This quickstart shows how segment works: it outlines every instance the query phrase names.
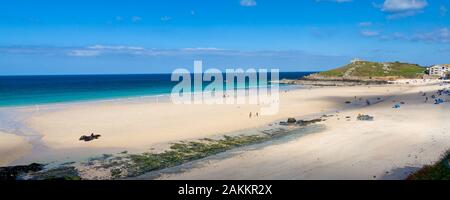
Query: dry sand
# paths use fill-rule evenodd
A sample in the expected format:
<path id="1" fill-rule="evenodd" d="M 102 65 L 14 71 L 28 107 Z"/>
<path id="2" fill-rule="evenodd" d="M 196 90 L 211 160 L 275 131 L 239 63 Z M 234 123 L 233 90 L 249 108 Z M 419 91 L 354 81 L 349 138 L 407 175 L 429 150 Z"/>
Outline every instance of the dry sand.
<path id="1" fill-rule="evenodd" d="M 280 111 L 277 115 L 255 117 L 255 113 L 260 110 L 258 105 L 175 105 L 170 102 L 159 103 L 140 101 L 129 103 L 95 103 L 84 105 L 76 105 L 54 111 L 43 111 L 33 114 L 28 121 L 29 127 L 43 135 L 42 139 L 47 146 L 54 149 L 95 147 L 110 148 L 128 148 L 147 149 L 157 144 L 190 139 L 200 138 L 263 126 L 278 120 L 284 120 L 288 117 L 309 115 L 345 106 L 345 100 L 351 100 L 355 96 L 363 96 L 391 94 L 403 90 L 399 87 L 388 87 L 390 91 L 384 87 L 351 87 L 347 88 L 322 88 L 298 90 L 294 90 L 287 92 L 281 91 Z M 102 134 L 101 139 L 86 143 L 77 140 L 82 135 L 91 133 Z M 249 118 L 249 112 L 253 112 L 253 117 Z"/>
<path id="2" fill-rule="evenodd" d="M 448 120 L 450 116 L 448 104 L 434 105 L 433 102 L 424 103 L 425 98 L 419 95 L 419 91 L 426 91 L 430 94 L 443 87 L 429 86 L 408 89 L 394 96 L 386 98 L 383 102 L 366 108 L 344 111 L 325 122 L 327 130 L 321 133 L 313 134 L 291 141 L 280 144 L 269 145 L 264 148 L 250 151 L 243 151 L 224 159 L 203 161 L 195 164 L 196 167 L 187 170 L 181 173 L 163 175 L 160 179 L 403 179 L 411 172 L 416 170 L 424 165 L 436 162 L 444 152 L 450 149 L 450 124 Z M 356 116 L 360 113 L 368 114 L 375 117 L 375 121 L 356 121 Z M 400 109 L 393 109 L 393 100 L 406 102 Z M 347 116 L 352 116 L 349 122 Z"/>

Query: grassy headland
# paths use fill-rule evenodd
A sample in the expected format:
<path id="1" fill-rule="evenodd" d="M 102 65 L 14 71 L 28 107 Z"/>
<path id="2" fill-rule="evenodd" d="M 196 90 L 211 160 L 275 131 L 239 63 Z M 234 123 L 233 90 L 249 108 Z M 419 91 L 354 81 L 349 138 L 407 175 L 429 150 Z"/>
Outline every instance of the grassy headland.
<path id="1" fill-rule="evenodd" d="M 317 77 L 330 78 L 388 78 L 421 78 L 425 73 L 426 69 L 420 65 L 414 64 L 395 62 L 389 62 L 383 63 L 364 61 L 356 61 L 342 67 L 318 73 L 311 76 L 311 78 Z"/>

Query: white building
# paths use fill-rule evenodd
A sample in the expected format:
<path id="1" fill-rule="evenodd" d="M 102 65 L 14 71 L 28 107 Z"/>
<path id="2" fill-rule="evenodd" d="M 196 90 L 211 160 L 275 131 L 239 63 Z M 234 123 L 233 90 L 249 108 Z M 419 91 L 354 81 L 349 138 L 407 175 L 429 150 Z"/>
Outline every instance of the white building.
<path id="1" fill-rule="evenodd" d="M 433 66 L 428 69 L 429 73 L 429 75 L 442 77 L 446 77 L 449 74 L 450 70 L 449 71 L 450 65 L 435 65 Z"/>
<path id="2" fill-rule="evenodd" d="M 354 59 L 350 61 L 352 63 L 364 61 L 364 60 L 358 58 L 354 58 Z"/>

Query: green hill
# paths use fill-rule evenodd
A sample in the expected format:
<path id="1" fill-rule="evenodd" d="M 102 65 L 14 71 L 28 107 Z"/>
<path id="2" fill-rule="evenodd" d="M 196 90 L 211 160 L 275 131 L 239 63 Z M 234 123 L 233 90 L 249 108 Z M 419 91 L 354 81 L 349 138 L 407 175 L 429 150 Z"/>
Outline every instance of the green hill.
<path id="1" fill-rule="evenodd" d="M 416 64 L 412 64 L 396 62 L 391 62 L 383 63 L 364 61 L 355 61 L 345 66 L 316 74 L 314 76 L 327 77 L 351 78 L 355 77 L 360 78 L 364 77 L 379 78 L 387 77 L 410 78 L 417 78 L 422 77 L 425 73 L 426 69 Z"/>

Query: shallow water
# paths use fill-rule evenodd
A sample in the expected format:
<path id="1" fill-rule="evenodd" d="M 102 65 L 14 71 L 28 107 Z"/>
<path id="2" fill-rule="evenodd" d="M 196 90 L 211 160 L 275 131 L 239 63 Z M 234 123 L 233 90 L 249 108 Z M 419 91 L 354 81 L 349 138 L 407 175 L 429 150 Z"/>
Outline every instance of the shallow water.
<path id="1" fill-rule="evenodd" d="M 105 100 L 111 99 L 148 96 L 167 95 L 171 93 L 172 89 L 178 82 L 171 81 L 171 74 L 144 74 L 142 75 L 72 75 L 50 76 L 0 76 L 0 107 L 11 106 L 42 105 L 42 104 L 72 102 L 77 101 Z M 312 73 L 306 72 L 285 72 L 279 74 L 280 79 L 293 79 L 302 77 Z M 248 81 L 244 83 L 237 83 L 235 89 L 251 88 L 258 87 L 258 83 L 249 83 Z M 212 83 L 210 82 L 203 82 L 204 87 Z M 201 92 L 193 90 L 191 92 Z"/>

